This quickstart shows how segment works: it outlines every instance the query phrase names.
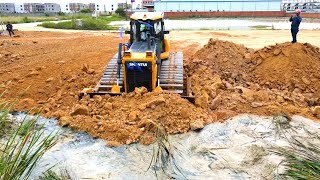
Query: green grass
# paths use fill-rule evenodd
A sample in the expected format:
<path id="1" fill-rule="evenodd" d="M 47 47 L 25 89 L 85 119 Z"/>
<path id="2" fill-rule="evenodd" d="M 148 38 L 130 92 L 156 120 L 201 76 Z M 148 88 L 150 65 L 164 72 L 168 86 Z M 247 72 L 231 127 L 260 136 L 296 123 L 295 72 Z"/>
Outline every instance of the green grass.
<path id="1" fill-rule="evenodd" d="M 212 30 L 209 28 L 200 28 L 200 30 L 205 30 L 203 31 Z"/>
<path id="2" fill-rule="evenodd" d="M 41 176 L 39 180 L 68 180 L 72 179 L 68 172 L 65 169 L 63 173 L 59 173 L 61 174 L 59 175 L 53 171 L 51 170 L 47 170 L 49 171 L 44 172 L 42 178 Z"/>
<path id="3" fill-rule="evenodd" d="M 316 180 L 320 179 L 320 146 L 309 142 L 303 142 L 293 138 L 291 144 L 289 148 L 281 148 L 275 152 L 279 155 L 285 157 L 284 164 L 286 168 L 286 170 L 284 174 L 282 174 L 283 177 L 291 179 L 301 179 Z"/>
<path id="4" fill-rule="evenodd" d="M 297 179 L 316 180 L 320 179 L 320 138 L 319 134 L 310 133 L 308 130 L 304 129 L 304 131 L 308 134 L 309 138 L 301 138 L 296 135 L 291 135 L 294 133 L 299 131 L 291 126 L 290 123 L 291 119 L 288 119 L 288 117 L 283 116 L 279 116 L 273 119 L 282 119 L 279 121 L 274 121 L 274 124 L 277 129 L 277 132 L 281 133 L 282 136 L 286 137 L 289 143 L 289 147 L 283 148 L 284 147 L 272 149 L 272 152 L 285 158 L 282 163 L 285 167 L 285 172 L 279 175 L 285 179 Z M 286 118 L 290 121 L 282 121 Z"/>
<path id="5" fill-rule="evenodd" d="M 251 29 L 256 30 L 272 30 L 275 28 L 273 26 L 261 25 L 258 25 L 254 26 L 250 26 Z"/>
<path id="6" fill-rule="evenodd" d="M 0 113 L 1 135 L 2 133 L 1 141 L 5 143 L 0 145 L 0 180 L 23 179 L 28 179 L 36 166 L 37 162 L 39 161 L 46 151 L 48 151 L 51 147 L 55 145 L 57 141 L 55 132 L 48 135 L 44 134 L 43 126 L 37 127 L 36 122 L 38 117 L 31 119 L 27 119 L 27 115 L 24 119 L 22 123 L 18 124 L 9 119 L 9 114 L 14 104 L 4 101 L 0 95 Z"/>
<path id="7" fill-rule="evenodd" d="M 109 21 L 121 21 L 125 20 L 125 17 L 120 16 L 116 14 L 115 14 L 111 16 L 101 16 L 97 18 L 99 19 L 103 19 Z"/>
<path id="8" fill-rule="evenodd" d="M 4 92 L 0 94 L 0 138 L 3 138 L 10 130 L 11 132 L 12 127 L 12 123 L 10 122 L 9 115 L 9 110 L 12 108 L 13 104 L 3 100 L 2 97 L 5 92 L 4 90 Z"/>
<path id="9" fill-rule="evenodd" d="M 39 25 L 46 28 L 65 29 L 87 30 L 115 30 L 119 27 L 111 26 L 108 24 L 113 21 L 124 20 L 124 18 L 117 15 L 112 15 L 114 16 L 101 16 L 97 18 L 88 17 L 84 18 L 82 18 L 79 20 L 72 19 L 71 21 L 61 22 L 56 23 L 52 22 L 45 22 Z M 81 21 L 80 25 L 76 22 L 78 21 Z"/>
<path id="10" fill-rule="evenodd" d="M 41 16 L 0 16 L 1 20 L 6 24 L 9 22 L 12 24 L 26 23 L 37 22 L 54 21 L 55 21 L 55 17 Z M 58 20 L 65 20 L 74 19 L 72 18 L 78 19 L 88 17 L 87 15 L 82 14 L 78 14 L 74 16 L 58 16 Z"/>

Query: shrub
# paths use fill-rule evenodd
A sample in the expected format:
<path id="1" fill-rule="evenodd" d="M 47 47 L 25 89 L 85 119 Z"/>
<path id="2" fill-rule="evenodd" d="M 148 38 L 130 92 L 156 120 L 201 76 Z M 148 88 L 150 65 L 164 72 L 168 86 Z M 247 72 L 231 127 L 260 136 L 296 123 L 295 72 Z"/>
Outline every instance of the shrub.
<path id="1" fill-rule="evenodd" d="M 24 23 L 28 23 L 32 22 L 31 19 L 26 16 L 24 18 L 23 16 L 23 21 Z"/>
<path id="2" fill-rule="evenodd" d="M 92 10 L 88 8 L 84 9 L 81 9 L 80 12 L 83 13 L 92 13 Z"/>
<path id="3" fill-rule="evenodd" d="M 43 26 L 41 27 L 50 28 L 56 28 L 56 23 L 50 22 L 45 22 L 39 25 Z"/>
<path id="4" fill-rule="evenodd" d="M 56 23 L 50 22 L 45 22 L 40 25 L 41 26 L 48 28 L 65 29 L 70 29 L 89 30 L 105 30 L 118 29 L 118 27 L 113 27 L 108 25 L 108 21 L 102 19 L 84 18 L 85 19 L 81 19 L 81 25 L 77 25 L 76 20 L 69 21 Z"/>
<path id="5" fill-rule="evenodd" d="M 57 14 L 60 16 L 65 16 L 65 13 L 61 11 L 60 10 Z"/>
<path id="6" fill-rule="evenodd" d="M 125 17 L 126 15 L 126 13 L 124 9 L 120 7 L 118 8 L 116 8 L 118 9 L 114 12 L 120 16 Z"/>

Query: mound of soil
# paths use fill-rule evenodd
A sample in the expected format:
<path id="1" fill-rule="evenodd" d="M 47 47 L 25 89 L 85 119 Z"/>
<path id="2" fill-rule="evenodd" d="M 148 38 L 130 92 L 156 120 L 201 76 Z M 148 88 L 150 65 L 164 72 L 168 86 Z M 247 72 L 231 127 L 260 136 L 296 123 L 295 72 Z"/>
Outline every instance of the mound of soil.
<path id="1" fill-rule="evenodd" d="M 313 46 L 307 43 L 305 44 L 297 43 L 293 44 L 289 43 L 282 44 L 278 44 L 274 46 L 266 47 L 262 49 L 255 52 L 252 57 L 253 62 L 259 62 L 253 67 L 252 76 L 251 80 L 262 85 L 271 89 L 276 89 L 299 93 L 311 93 L 314 98 L 319 99 L 320 97 L 320 55 L 319 48 Z"/>
<path id="2" fill-rule="evenodd" d="M 245 75 L 248 70 L 246 59 L 250 59 L 251 55 L 249 53 L 254 51 L 243 46 L 245 45 L 239 45 L 231 42 L 218 40 L 210 39 L 207 45 L 206 45 L 195 53 L 190 59 L 190 60 L 186 62 L 186 71 L 189 77 L 195 74 L 194 73 L 198 74 L 199 73 L 194 71 L 206 71 L 206 73 L 215 74 L 219 74 L 221 78 L 226 79 L 232 77 L 237 80 L 241 80 L 243 75 Z"/>
<path id="3" fill-rule="evenodd" d="M 319 104 L 318 92 L 320 83 L 319 75 L 320 56 L 319 49 L 308 44 L 292 44 L 286 43 L 268 47 L 255 51 L 233 43 L 231 42 L 210 39 L 208 43 L 194 55 L 188 59 L 185 69 L 191 81 L 192 90 L 196 98 L 196 106 L 213 111 L 222 110 L 231 110 L 240 113 L 254 113 L 264 115 L 270 115 L 284 112 L 290 114 L 301 114 L 312 118 L 311 107 Z M 298 73 L 300 71 L 304 72 Z"/>
<path id="4" fill-rule="evenodd" d="M 150 123 L 161 126 L 170 134 L 177 133 L 185 133 L 191 129 L 194 130 L 202 128 L 207 124 L 217 120 L 216 115 L 208 115 L 208 111 L 196 107 L 187 100 L 182 98 L 176 94 L 167 94 L 163 92 L 158 93 L 152 92 L 147 92 L 147 88 L 137 88 L 134 92 L 120 96 L 112 97 L 108 95 L 102 96 L 95 96 L 92 100 L 88 97 L 84 98 L 75 106 L 70 114 L 71 116 L 62 113 L 60 120 L 60 124 L 69 126 L 72 128 L 79 130 L 84 130 L 93 136 L 96 137 L 102 138 L 115 143 L 126 144 L 139 141 L 144 144 L 149 144 L 153 142 L 154 138 L 153 134 L 145 127 Z"/>

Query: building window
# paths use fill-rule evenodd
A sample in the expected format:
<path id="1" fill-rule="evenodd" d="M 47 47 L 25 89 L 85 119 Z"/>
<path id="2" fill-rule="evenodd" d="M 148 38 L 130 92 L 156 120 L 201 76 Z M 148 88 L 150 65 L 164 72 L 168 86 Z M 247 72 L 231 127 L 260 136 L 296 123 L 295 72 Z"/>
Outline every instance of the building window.
<path id="1" fill-rule="evenodd" d="M 113 5 L 110 6 L 113 7 Z"/>
<path id="2" fill-rule="evenodd" d="M 23 9 L 20 10 L 23 11 Z"/>
<path id="3" fill-rule="evenodd" d="M 65 9 L 68 11 L 68 8 Z"/>
<path id="4" fill-rule="evenodd" d="M 99 7 L 99 5 L 96 6 Z"/>
<path id="5" fill-rule="evenodd" d="M 53 7 L 52 10 L 53 11 L 54 11 Z"/>
<path id="6" fill-rule="evenodd" d="M 96 9 L 99 11 L 99 8 Z"/>
<path id="7" fill-rule="evenodd" d="M 68 7 L 68 5 L 65 6 Z"/>
<path id="8" fill-rule="evenodd" d="M 54 7 L 53 4 L 52 7 Z"/>
<path id="9" fill-rule="evenodd" d="M 22 5 L 19 6 L 22 7 Z"/>
<path id="10" fill-rule="evenodd" d="M 114 9 L 115 8 L 112 8 L 112 12 Z"/>

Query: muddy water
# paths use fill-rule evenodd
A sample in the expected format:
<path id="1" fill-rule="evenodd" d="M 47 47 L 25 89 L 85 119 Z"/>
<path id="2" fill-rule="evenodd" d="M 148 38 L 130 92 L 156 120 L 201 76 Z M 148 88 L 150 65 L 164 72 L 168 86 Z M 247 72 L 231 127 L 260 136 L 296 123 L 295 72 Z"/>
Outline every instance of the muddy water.
<path id="1" fill-rule="evenodd" d="M 165 25 L 167 30 L 239 30 L 262 29 L 277 29 L 281 30 L 286 29 L 290 29 L 291 27 L 290 23 L 287 18 L 275 19 L 267 19 L 269 18 L 263 19 L 264 18 L 258 19 L 241 19 L 231 18 L 229 19 L 218 18 L 214 19 L 210 19 L 180 20 L 165 20 Z M 308 30 L 316 29 L 320 29 L 320 22 L 313 22 L 309 20 L 303 20 L 300 26 L 300 29 L 310 29 Z M 124 21 L 117 21 L 110 24 L 114 25 L 123 26 L 129 28 L 128 22 Z"/>
<path id="2" fill-rule="evenodd" d="M 283 167 L 276 168 L 283 158 L 276 156 L 268 151 L 272 147 L 284 146 L 288 145 L 287 139 L 279 135 L 277 129 L 272 122 L 272 118 L 244 114 L 230 119 L 224 123 L 215 123 L 207 126 L 199 132 L 189 132 L 189 133 L 170 136 L 171 145 L 174 147 L 173 156 L 177 165 L 181 172 L 176 170 L 173 174 L 171 170 L 170 176 L 179 179 L 273 179 L 277 176 L 277 172 L 283 172 Z M 58 144 L 43 156 L 32 175 L 32 179 L 37 179 L 45 169 L 53 167 L 52 170 L 58 173 L 67 171 L 73 179 L 157 179 L 152 170 L 156 170 L 159 174 L 160 179 L 168 179 L 160 173 L 162 172 L 159 167 L 153 166 L 151 170 L 147 171 L 152 155 L 153 149 L 153 145 L 145 146 L 138 144 L 133 144 L 115 148 L 108 148 L 105 141 L 93 138 L 82 132 L 77 133 L 65 128 L 60 128 L 54 119 L 48 119 L 40 118 L 39 123 L 45 123 L 46 134 L 52 131 L 59 131 L 60 135 Z M 303 128 L 307 129 L 312 133 L 320 133 L 320 124 L 299 116 L 294 116 L 290 124 L 296 130 L 296 134 L 306 139 L 308 138 Z M 25 115 L 18 115 L 17 118 L 23 118 Z"/>

